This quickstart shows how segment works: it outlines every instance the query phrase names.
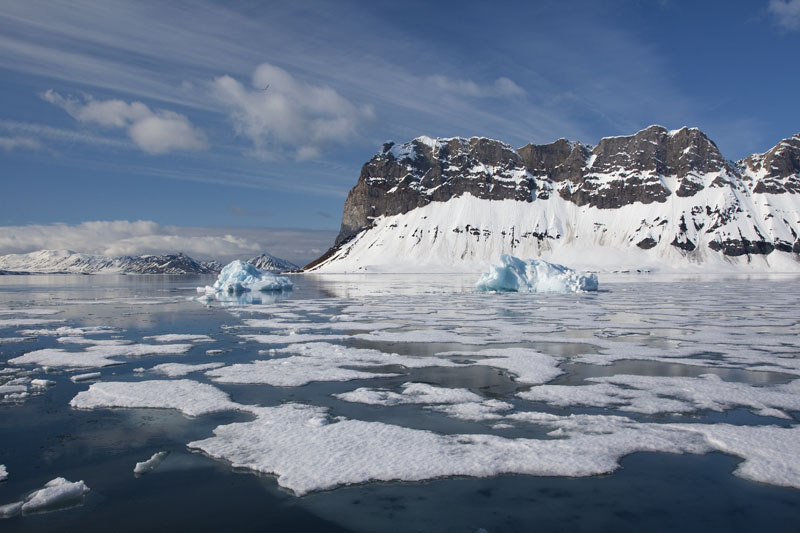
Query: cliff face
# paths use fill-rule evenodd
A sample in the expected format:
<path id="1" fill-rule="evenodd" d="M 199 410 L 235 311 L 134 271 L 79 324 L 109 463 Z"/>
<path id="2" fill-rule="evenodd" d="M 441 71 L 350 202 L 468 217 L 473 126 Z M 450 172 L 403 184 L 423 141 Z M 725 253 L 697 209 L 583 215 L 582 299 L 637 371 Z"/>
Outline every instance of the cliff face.
<path id="1" fill-rule="evenodd" d="M 626 236 L 617 246 L 647 250 L 669 246 L 693 262 L 703 262 L 709 251 L 727 257 L 769 255 L 776 251 L 796 255 L 800 249 L 800 134 L 783 141 L 764 154 L 756 154 L 736 163 L 726 160 L 712 141 L 698 129 L 669 130 L 653 125 L 633 135 L 604 138 L 594 147 L 561 140 L 545 145 L 530 144 L 517 150 L 499 141 L 482 138 L 440 140 L 422 137 L 401 145 L 389 143 L 365 165 L 346 202 L 339 237 L 323 264 L 336 259 L 338 249 L 357 236 L 372 231 L 378 222 L 426 207 L 432 213 L 443 210 L 434 205 L 466 197 L 495 202 L 500 201 L 526 205 L 519 221 L 508 221 L 509 227 L 499 230 L 506 233 L 536 235 L 537 244 L 529 246 L 532 255 L 566 245 L 586 231 L 587 219 L 596 245 L 609 247 L 608 239 L 599 239 L 598 232 Z M 453 225 L 452 232 L 467 225 L 488 239 L 480 225 L 469 223 L 467 212 L 464 220 L 436 220 L 436 236 L 442 234 L 443 226 Z M 483 257 L 478 249 L 470 254 Z M 356 250 L 347 251 L 351 259 Z"/>

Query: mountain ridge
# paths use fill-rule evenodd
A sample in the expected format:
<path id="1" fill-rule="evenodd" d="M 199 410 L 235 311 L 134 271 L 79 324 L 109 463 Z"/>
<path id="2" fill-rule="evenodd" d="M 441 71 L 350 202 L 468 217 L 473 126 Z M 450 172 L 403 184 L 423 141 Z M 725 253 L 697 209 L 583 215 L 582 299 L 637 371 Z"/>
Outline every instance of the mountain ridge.
<path id="1" fill-rule="evenodd" d="M 376 258 L 350 242 L 369 240 L 371 248 L 380 245 L 388 254 L 387 239 L 424 239 L 439 263 L 450 260 L 487 263 L 493 254 L 523 252 L 532 257 L 551 256 L 558 247 L 575 246 L 582 235 L 594 247 L 641 251 L 654 250 L 673 265 L 738 264 L 760 256 L 775 264 L 773 253 L 789 255 L 776 262 L 794 271 L 800 246 L 800 133 L 783 140 L 769 150 L 735 162 L 725 159 L 714 142 L 697 128 L 668 129 L 655 125 L 628 136 L 604 137 L 595 147 L 561 139 L 545 145 L 529 144 L 517 149 L 499 141 L 479 137 L 438 139 L 419 137 L 401 145 L 389 142 L 364 166 L 345 203 L 340 232 L 331 251 L 304 268 L 318 271 L 357 270 L 365 265 L 364 254 L 380 264 L 426 258 L 424 242 L 415 252 L 403 246 L 401 258 Z M 435 205 L 469 197 L 486 201 L 516 202 L 529 206 L 519 212 L 519 220 L 506 220 L 507 226 L 492 229 L 491 212 L 473 216 L 460 211 L 461 220 L 436 220 Z M 507 241 L 505 245 L 466 246 L 451 235 L 466 232 L 476 238 L 476 229 L 486 239 Z M 397 231 L 403 215 L 428 207 L 427 222 L 418 221 L 409 234 Z M 377 241 L 375 230 L 390 217 L 396 225 L 393 238 L 386 227 Z M 640 262 L 653 263 L 656 258 L 652 252 Z M 529 244 L 521 245 L 522 234 Z"/>

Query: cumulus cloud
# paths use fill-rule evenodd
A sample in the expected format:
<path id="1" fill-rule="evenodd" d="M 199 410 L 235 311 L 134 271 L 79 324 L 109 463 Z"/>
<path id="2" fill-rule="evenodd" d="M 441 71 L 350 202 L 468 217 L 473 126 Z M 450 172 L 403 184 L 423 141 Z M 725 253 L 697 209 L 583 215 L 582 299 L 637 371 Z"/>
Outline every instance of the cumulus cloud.
<path id="1" fill-rule="evenodd" d="M 788 30 L 800 30 L 800 0 L 770 0 L 768 7 L 770 12 L 776 19 L 778 24 Z"/>
<path id="2" fill-rule="evenodd" d="M 36 150 L 42 147 L 40 143 L 35 139 L 27 137 L 4 137 L 0 136 L 0 149 L 7 151 L 12 151 L 18 149 Z"/>
<path id="3" fill-rule="evenodd" d="M 228 108 L 236 133 L 250 139 L 254 147 L 253 154 L 268 159 L 287 153 L 299 160 L 318 158 L 326 147 L 332 144 L 345 143 L 357 137 L 360 126 L 374 116 L 372 107 L 354 105 L 330 87 L 312 85 L 298 80 L 284 69 L 266 63 L 257 67 L 252 77 L 252 84 L 250 88 L 228 75 L 215 78 L 211 83 L 213 96 Z"/>
<path id="4" fill-rule="evenodd" d="M 111 256 L 184 253 L 198 259 L 217 259 L 224 262 L 237 258 L 247 258 L 266 252 L 299 263 L 305 263 L 319 255 L 332 244 L 336 232 L 304 230 L 276 230 L 252 228 L 209 228 L 164 226 L 152 221 L 92 221 L 74 225 L 56 224 L 0 227 L 0 255 L 31 252 L 46 249 L 70 250 L 78 252 Z"/>
<path id="5" fill-rule="evenodd" d="M 109 128 L 126 129 L 128 136 L 142 150 L 150 154 L 163 154 L 175 150 L 195 150 L 207 148 L 206 137 L 202 130 L 193 126 L 186 116 L 167 110 L 152 110 L 142 102 L 126 102 L 118 99 L 104 100 L 96 100 L 90 96 L 85 96 L 83 100 L 70 96 L 63 96 L 51 89 L 40 95 L 44 100 L 63 109 L 71 116 L 80 122 L 91 123 Z"/>
<path id="6" fill-rule="evenodd" d="M 427 78 L 426 82 L 432 87 L 448 93 L 453 93 L 464 96 L 479 98 L 502 98 L 520 96 L 524 95 L 525 91 L 513 81 L 506 77 L 500 77 L 490 84 L 481 85 L 471 80 L 462 80 L 449 78 L 441 75 L 435 75 Z"/>

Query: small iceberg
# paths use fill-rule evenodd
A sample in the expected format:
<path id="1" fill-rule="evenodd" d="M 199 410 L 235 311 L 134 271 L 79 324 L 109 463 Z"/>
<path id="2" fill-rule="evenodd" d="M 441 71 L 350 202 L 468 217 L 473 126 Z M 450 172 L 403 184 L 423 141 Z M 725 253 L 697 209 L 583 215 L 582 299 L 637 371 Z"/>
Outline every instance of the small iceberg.
<path id="1" fill-rule="evenodd" d="M 237 295 L 247 292 L 262 292 L 291 290 L 293 285 L 289 278 L 260 269 L 246 262 L 239 260 L 235 260 L 224 267 L 213 286 L 199 287 L 198 292 L 204 292 L 208 295 L 222 294 L 229 295 L 233 294 Z"/>
<path id="2" fill-rule="evenodd" d="M 599 288 L 596 274 L 576 271 L 561 265 L 549 263 L 543 260 L 531 259 L 525 260 L 503 253 L 500 265 L 491 265 L 488 272 L 481 275 L 476 285 L 476 291 L 520 292 L 537 293 L 571 293 L 595 291 Z"/>

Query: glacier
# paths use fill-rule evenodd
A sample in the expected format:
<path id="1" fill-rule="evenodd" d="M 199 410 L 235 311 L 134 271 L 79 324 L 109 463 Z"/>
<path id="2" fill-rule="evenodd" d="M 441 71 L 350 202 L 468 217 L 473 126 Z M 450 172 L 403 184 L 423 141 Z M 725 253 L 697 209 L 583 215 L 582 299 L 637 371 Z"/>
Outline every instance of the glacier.
<path id="1" fill-rule="evenodd" d="M 481 275 L 476 285 L 476 290 L 481 291 L 546 293 L 569 293 L 593 291 L 598 290 L 598 280 L 596 274 L 590 273 L 581 273 L 564 266 L 536 259 L 530 259 L 526 260 L 506 254 L 501 254 L 499 265 L 491 265 L 488 272 Z"/>

